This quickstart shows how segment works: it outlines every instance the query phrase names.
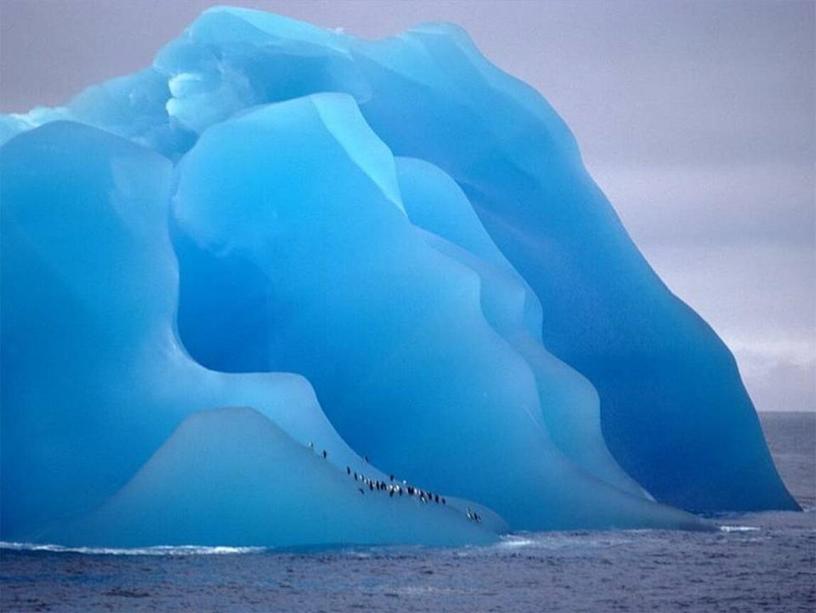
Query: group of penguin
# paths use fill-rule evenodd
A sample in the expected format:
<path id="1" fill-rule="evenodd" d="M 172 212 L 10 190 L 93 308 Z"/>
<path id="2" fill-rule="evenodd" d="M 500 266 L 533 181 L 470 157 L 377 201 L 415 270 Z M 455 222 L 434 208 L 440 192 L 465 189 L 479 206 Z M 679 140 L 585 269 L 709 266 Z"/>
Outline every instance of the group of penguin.
<path id="1" fill-rule="evenodd" d="M 397 495 L 401 496 L 406 495 L 418 497 L 421 502 L 442 504 L 446 505 L 447 503 L 445 498 L 431 492 L 407 484 L 403 481 L 402 483 L 394 483 L 395 478 L 393 474 L 389 476 L 389 483 L 382 481 L 369 479 L 365 475 L 356 473 L 347 465 L 346 470 L 348 475 L 353 477 L 356 482 L 361 482 L 364 487 L 357 487 L 361 494 L 365 494 L 365 485 L 371 491 L 387 491 L 390 497 Z"/>
<path id="2" fill-rule="evenodd" d="M 395 475 L 389 475 L 389 482 L 369 479 L 364 475 L 352 470 L 350 466 L 346 466 L 347 475 L 351 477 L 357 482 L 362 484 L 362 486 L 358 486 L 358 490 L 363 496 L 366 492 L 366 487 L 371 491 L 383 491 L 388 492 L 389 497 L 406 495 L 411 496 L 416 496 L 422 503 L 432 503 L 446 505 L 447 503 L 446 499 L 438 494 L 409 485 L 405 481 L 394 483 L 395 479 Z M 469 520 L 479 522 L 481 521 L 481 516 L 477 513 L 469 508 L 467 510 L 467 516 Z M 328 454 L 325 449 L 321 453 L 322 459 L 328 459 Z M 309 448 L 314 449 L 313 443 L 309 443 Z M 368 464 L 368 457 L 363 458 Z"/>

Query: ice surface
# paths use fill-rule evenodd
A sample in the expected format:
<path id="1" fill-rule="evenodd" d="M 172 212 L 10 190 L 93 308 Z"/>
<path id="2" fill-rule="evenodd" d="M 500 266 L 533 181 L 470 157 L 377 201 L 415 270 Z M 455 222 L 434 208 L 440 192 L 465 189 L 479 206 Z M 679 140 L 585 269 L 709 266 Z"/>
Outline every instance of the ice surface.
<path id="1" fill-rule="evenodd" d="M 37 541 L 47 538 L 103 546 L 169 544 L 307 544 L 347 542 L 479 542 L 507 526 L 514 528 L 698 527 L 695 518 L 652 500 L 698 511 L 796 507 L 778 477 L 731 354 L 705 323 L 665 288 L 633 245 L 609 204 L 587 174 L 570 131 L 538 93 L 489 64 L 456 26 L 430 23 L 390 39 L 366 41 L 266 13 L 221 7 L 206 11 L 145 70 L 92 87 L 62 107 L 0 117 L 0 203 L 2 221 L 2 539 Z M 349 485 L 345 467 L 382 478 L 391 473 L 448 496 L 456 512 L 373 503 Z M 483 523 L 460 525 L 464 508 L 479 504 Z M 327 450 L 329 459 L 309 458 L 309 442 Z M 139 521 L 167 509 L 166 523 Z M 252 410 L 199 411 L 240 405 Z M 292 509 L 308 509 L 299 523 Z"/>

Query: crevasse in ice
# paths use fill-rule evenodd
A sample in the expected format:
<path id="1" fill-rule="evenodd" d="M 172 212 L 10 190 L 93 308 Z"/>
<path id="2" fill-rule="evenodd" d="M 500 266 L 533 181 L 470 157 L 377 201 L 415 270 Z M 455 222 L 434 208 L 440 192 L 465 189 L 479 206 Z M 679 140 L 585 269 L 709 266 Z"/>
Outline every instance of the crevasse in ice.
<path id="1" fill-rule="evenodd" d="M 341 543 L 480 543 L 508 529 L 700 527 L 690 512 L 796 507 L 776 473 L 731 354 L 706 324 L 664 287 L 634 246 L 605 198 L 587 175 L 569 130 L 538 93 L 489 64 L 455 26 L 432 24 L 380 41 L 364 41 L 266 13 L 219 7 L 205 12 L 144 71 L 90 88 L 62 107 L 0 118 L 0 207 L 2 218 L 2 539 L 110 546 L 165 544 L 306 545 Z"/>

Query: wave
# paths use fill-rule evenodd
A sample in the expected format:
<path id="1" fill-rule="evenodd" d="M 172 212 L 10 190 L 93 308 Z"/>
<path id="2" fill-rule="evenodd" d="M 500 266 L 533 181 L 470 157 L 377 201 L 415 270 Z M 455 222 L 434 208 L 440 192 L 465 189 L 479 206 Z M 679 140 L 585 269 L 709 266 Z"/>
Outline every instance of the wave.
<path id="1" fill-rule="evenodd" d="M 722 525 L 718 527 L 720 531 L 728 533 L 733 532 L 746 532 L 759 531 L 760 527 L 753 526 L 731 525 Z"/>
<path id="2" fill-rule="evenodd" d="M 269 553 L 301 553 L 319 551 L 341 551 L 365 558 L 374 552 L 394 549 L 405 550 L 424 549 L 416 546 L 386 546 L 341 544 L 298 547 L 228 546 L 170 545 L 127 548 L 95 547 L 72 547 L 54 544 L 0 541 L 0 553 L 4 550 L 27 552 L 69 553 L 93 555 L 160 556 L 229 555 Z M 503 535 L 497 543 L 487 548 L 510 549 L 533 547 L 556 549 L 579 544 L 583 546 L 611 546 L 629 543 L 639 534 L 646 535 L 652 534 L 660 535 L 663 531 L 647 530 L 628 530 L 624 531 L 574 532 L 512 533 Z M 742 525 L 718 525 L 719 532 L 738 533 L 760 531 L 761 527 Z M 460 551 L 480 550 L 480 547 L 463 547 Z"/>
<path id="3" fill-rule="evenodd" d="M 70 547 L 53 544 L 21 543 L 0 541 L 0 551 L 6 550 L 30 552 L 71 553 L 91 555 L 172 556 L 207 555 L 228 555 L 260 553 L 265 551 L 269 548 L 261 547 L 206 546 L 187 545 L 177 546 L 160 546 L 125 548 L 86 547 Z"/>

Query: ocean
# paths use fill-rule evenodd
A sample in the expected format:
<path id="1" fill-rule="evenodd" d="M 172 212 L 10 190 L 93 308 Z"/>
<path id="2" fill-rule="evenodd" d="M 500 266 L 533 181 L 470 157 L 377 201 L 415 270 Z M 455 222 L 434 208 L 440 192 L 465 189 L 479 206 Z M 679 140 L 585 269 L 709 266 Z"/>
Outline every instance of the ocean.
<path id="1" fill-rule="evenodd" d="M 5 544 L 0 551 L 0 611 L 115 610 L 280 611 L 290 612 L 413 611 L 521 612 L 526 611 L 816 611 L 816 413 L 765 413 L 760 415 L 771 450 L 785 482 L 806 511 L 730 515 L 713 519 L 721 528 L 718 532 L 640 531 L 513 534 L 495 546 L 452 549 L 402 548 L 353 548 L 308 552 L 278 552 L 264 549 L 176 548 L 109 552 L 27 548 Z"/>

